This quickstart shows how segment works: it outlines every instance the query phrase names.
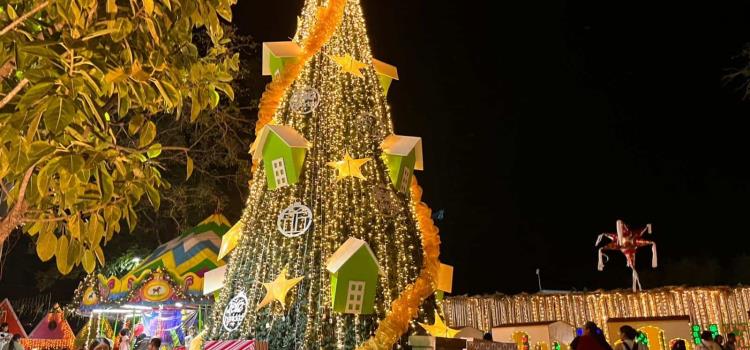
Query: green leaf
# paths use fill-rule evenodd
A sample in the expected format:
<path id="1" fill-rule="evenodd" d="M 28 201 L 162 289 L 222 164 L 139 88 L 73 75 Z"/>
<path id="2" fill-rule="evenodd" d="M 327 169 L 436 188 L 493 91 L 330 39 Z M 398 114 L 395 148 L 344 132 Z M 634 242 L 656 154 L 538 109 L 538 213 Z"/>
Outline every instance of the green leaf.
<path id="1" fill-rule="evenodd" d="M 225 93 L 229 99 L 233 101 L 235 97 L 234 91 L 230 84 L 221 82 L 215 84 L 215 88 Z"/>
<path id="2" fill-rule="evenodd" d="M 46 230 L 41 232 L 37 241 L 36 251 L 39 258 L 44 262 L 50 260 L 55 254 L 58 245 L 57 238 L 52 230 Z"/>
<path id="3" fill-rule="evenodd" d="M 122 67 L 117 67 L 117 68 L 106 73 L 104 77 L 104 81 L 108 83 L 118 83 L 123 81 L 127 79 L 127 75 Z"/>
<path id="4" fill-rule="evenodd" d="M 153 14 L 154 10 L 154 0 L 143 0 L 143 3 L 144 9 L 147 15 L 150 16 Z"/>
<path id="5" fill-rule="evenodd" d="M 41 82 L 34 85 L 25 92 L 18 103 L 19 109 L 24 110 L 30 106 L 38 102 L 47 95 L 53 86 L 52 82 Z"/>
<path id="6" fill-rule="evenodd" d="M 117 0 L 107 0 L 106 5 L 106 12 L 109 14 L 116 14 L 118 10 L 117 8 L 116 1 Z"/>
<path id="7" fill-rule="evenodd" d="M 151 145 L 147 151 L 147 153 L 148 157 L 152 159 L 157 157 L 161 154 L 162 150 L 162 145 L 158 143 L 154 143 L 156 144 Z"/>
<path id="8" fill-rule="evenodd" d="M 147 28 L 152 38 L 157 45 L 159 44 L 160 40 L 154 22 L 151 18 L 147 18 L 145 19 L 147 27 Z"/>
<path id="9" fill-rule="evenodd" d="M 150 144 L 155 139 L 156 135 L 156 125 L 152 121 L 148 121 L 144 126 L 140 133 L 139 146 L 141 148 L 143 148 Z"/>
<path id="10" fill-rule="evenodd" d="M 13 7 L 9 4 L 7 6 L 7 10 L 8 16 L 11 21 L 17 19 L 17 14 Z"/>
<path id="11" fill-rule="evenodd" d="M 40 121 L 42 117 L 42 113 L 35 113 L 36 115 L 30 124 L 26 134 L 26 141 L 31 143 L 33 139 L 37 132 Z"/>
<path id="12" fill-rule="evenodd" d="M 196 95 L 192 93 L 190 94 L 191 100 L 191 119 L 190 117 L 191 122 L 195 122 L 199 116 L 201 111 L 201 106 L 198 100 L 199 99 L 194 96 Z"/>
<path id="13" fill-rule="evenodd" d="M 161 0 L 161 1 L 171 12 L 172 8 L 170 0 Z"/>
<path id="14" fill-rule="evenodd" d="M 194 165 L 193 160 L 191 157 L 187 156 L 187 167 L 186 172 L 187 170 L 186 179 L 187 181 L 191 176 L 193 172 L 194 168 Z"/>
<path id="15" fill-rule="evenodd" d="M 211 89 L 210 92 L 210 100 L 211 106 L 212 108 L 216 108 L 220 100 L 220 97 L 218 93 L 213 89 Z"/>
<path id="16" fill-rule="evenodd" d="M 154 209 L 158 211 L 160 206 L 160 197 L 159 193 L 151 184 L 147 183 L 145 185 L 146 192 L 150 202 L 154 208 Z"/>
<path id="17" fill-rule="evenodd" d="M 52 98 L 47 104 L 47 108 L 43 115 L 43 118 L 46 129 L 55 134 L 59 134 L 73 121 L 76 110 L 74 105 L 68 98 Z"/>
<path id="18" fill-rule="evenodd" d="M 145 120 L 141 114 L 135 114 L 137 115 L 133 116 L 128 124 L 128 131 L 131 135 L 135 135 L 142 126 Z"/>
<path id="19" fill-rule="evenodd" d="M 105 264 L 105 257 L 102 249 L 100 246 L 96 245 L 94 248 L 94 252 L 97 259 L 99 263 L 99 265 L 104 266 Z"/>
<path id="20" fill-rule="evenodd" d="M 106 169 L 103 168 L 99 170 L 100 177 L 100 190 L 102 195 L 101 200 L 106 203 L 110 201 L 113 195 L 114 191 L 114 185 L 112 177 Z"/>
<path id="21" fill-rule="evenodd" d="M 174 107 L 174 103 L 170 98 L 167 93 L 165 89 L 162 85 L 158 80 L 154 80 L 153 82 L 155 86 L 156 86 L 162 97 L 167 107 L 168 108 L 172 108 Z"/>
<path id="22" fill-rule="evenodd" d="M 67 236 L 62 236 L 57 240 L 56 259 L 56 264 L 59 271 L 64 275 L 68 273 L 72 270 L 72 266 L 68 265 L 69 241 Z"/>
<path id="23" fill-rule="evenodd" d="M 37 160 L 50 154 L 55 151 L 55 147 L 49 143 L 45 141 L 35 141 L 30 144 L 29 155 L 32 160 Z"/>
<path id="24" fill-rule="evenodd" d="M 71 267 L 76 266 L 81 262 L 83 246 L 80 240 L 76 239 L 71 239 L 69 243 L 69 248 L 67 258 L 67 265 Z"/>
<path id="25" fill-rule="evenodd" d="M 128 224 L 130 232 L 134 232 L 133 231 L 137 225 L 137 215 L 132 206 L 128 205 L 127 208 L 127 213 L 126 220 Z"/>
<path id="26" fill-rule="evenodd" d="M 108 35 L 112 33 L 117 32 L 118 28 L 106 28 L 108 29 L 103 29 L 92 33 L 82 38 L 82 41 L 87 41 L 96 37 Z"/>
<path id="27" fill-rule="evenodd" d="M 82 259 L 82 264 L 85 271 L 89 274 L 93 273 L 95 268 L 96 268 L 96 262 L 94 254 L 90 250 L 86 249 L 85 248 Z"/>
<path id="28" fill-rule="evenodd" d="M 82 168 L 85 163 L 84 159 L 80 155 L 73 154 L 60 157 L 59 163 L 59 167 L 65 170 L 70 174 L 75 174 Z"/>
<path id="29" fill-rule="evenodd" d="M 68 217 L 67 224 L 68 231 L 73 239 L 80 239 L 81 237 L 81 231 L 82 225 L 81 220 L 78 214 Z"/>

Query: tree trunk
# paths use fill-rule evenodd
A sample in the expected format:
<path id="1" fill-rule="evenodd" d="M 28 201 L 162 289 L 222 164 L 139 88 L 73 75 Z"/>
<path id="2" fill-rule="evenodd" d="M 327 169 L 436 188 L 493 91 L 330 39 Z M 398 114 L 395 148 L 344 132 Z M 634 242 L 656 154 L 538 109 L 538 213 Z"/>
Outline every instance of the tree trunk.
<path id="1" fill-rule="evenodd" d="M 10 211 L 7 216 L 0 221 L 0 245 L 2 245 L 8 238 L 15 228 L 19 226 L 22 222 L 22 220 L 28 208 L 28 204 L 24 201 L 16 204 Z"/>
<path id="2" fill-rule="evenodd" d="M 0 244 L 3 244 L 8 238 L 14 229 L 20 225 L 28 209 L 28 205 L 25 199 L 26 190 L 36 165 L 32 165 L 26 172 L 20 184 L 18 197 L 15 205 L 9 211 L 6 217 L 0 221 Z"/>

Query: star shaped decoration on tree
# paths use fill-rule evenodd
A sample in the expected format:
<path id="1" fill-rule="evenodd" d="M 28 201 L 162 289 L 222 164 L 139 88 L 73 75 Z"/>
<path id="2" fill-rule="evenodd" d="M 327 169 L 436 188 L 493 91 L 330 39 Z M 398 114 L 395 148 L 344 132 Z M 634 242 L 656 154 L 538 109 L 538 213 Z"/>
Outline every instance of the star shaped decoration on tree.
<path id="1" fill-rule="evenodd" d="M 367 158 L 355 159 L 350 156 L 347 151 L 343 160 L 331 162 L 327 163 L 328 166 L 335 168 L 338 172 L 336 180 L 338 181 L 344 178 L 349 177 L 356 177 L 366 181 L 366 177 L 362 173 L 360 167 L 367 162 L 371 160 L 371 158 Z"/>
<path id="2" fill-rule="evenodd" d="M 366 64 L 356 60 L 350 55 L 346 54 L 345 56 L 340 56 L 330 55 L 329 57 L 334 61 L 341 67 L 342 71 L 350 73 L 360 78 L 364 76 L 360 70 L 368 66 Z"/>
<path id="3" fill-rule="evenodd" d="M 440 316 L 436 310 L 435 312 L 435 320 L 434 324 L 430 325 L 421 323 L 418 324 L 427 331 L 431 335 L 435 337 L 454 338 L 459 331 L 448 327 Z"/>
<path id="4" fill-rule="evenodd" d="M 269 283 L 262 283 L 266 290 L 266 294 L 263 300 L 257 305 L 256 310 L 257 311 L 270 304 L 275 300 L 278 300 L 285 309 L 286 297 L 289 291 L 303 279 L 303 277 L 298 277 L 290 279 L 286 279 L 287 271 L 285 267 L 274 281 Z"/>

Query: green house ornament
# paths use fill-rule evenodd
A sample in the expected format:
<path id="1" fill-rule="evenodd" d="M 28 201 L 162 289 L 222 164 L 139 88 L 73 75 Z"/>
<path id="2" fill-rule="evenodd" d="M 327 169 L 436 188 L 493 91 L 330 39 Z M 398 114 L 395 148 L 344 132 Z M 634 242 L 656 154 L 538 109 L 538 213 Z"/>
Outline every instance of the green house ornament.
<path id="1" fill-rule="evenodd" d="M 383 152 L 382 157 L 389 170 L 389 176 L 393 185 L 399 192 L 406 193 L 408 192 L 414 170 L 423 170 L 422 141 L 420 137 L 406 136 L 392 134 L 384 139 L 380 146 Z"/>
<path id="2" fill-rule="evenodd" d="M 390 87 L 393 80 L 399 80 L 397 68 L 394 66 L 389 64 L 373 58 L 372 63 L 378 76 L 384 95 L 387 96 Z"/>
<path id="3" fill-rule="evenodd" d="M 310 143 L 292 127 L 283 125 L 267 125 L 262 129 L 260 134 L 251 148 L 251 152 L 254 159 L 262 159 L 268 187 L 269 191 L 294 184 L 298 182 L 300 176 L 307 150 L 309 149 Z"/>
<path id="4" fill-rule="evenodd" d="M 380 267 L 374 254 L 370 247 L 365 241 L 351 237 L 329 258 L 326 267 L 330 274 L 331 284 L 332 307 L 335 312 L 351 314 L 370 314 L 374 313 L 375 292 L 378 281 L 378 275 L 385 275 Z"/>
<path id="5" fill-rule="evenodd" d="M 275 77 L 282 72 L 285 66 L 297 60 L 297 58 L 303 51 L 297 43 L 290 41 L 284 41 L 282 42 L 264 42 L 262 48 L 262 75 Z"/>

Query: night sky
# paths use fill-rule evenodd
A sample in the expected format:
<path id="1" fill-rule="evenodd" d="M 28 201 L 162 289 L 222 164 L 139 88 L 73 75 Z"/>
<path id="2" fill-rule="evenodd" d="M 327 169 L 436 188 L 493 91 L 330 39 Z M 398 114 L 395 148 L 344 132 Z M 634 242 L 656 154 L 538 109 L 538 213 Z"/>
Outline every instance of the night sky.
<path id="1" fill-rule="evenodd" d="M 638 1 L 448 1 L 362 0 L 374 56 L 398 66 L 401 81 L 395 82 L 388 96 L 397 133 L 423 137 L 426 171 L 417 174 L 425 191 L 424 200 L 435 210 L 444 209 L 445 217 L 440 223 L 442 243 L 441 261 L 455 266 L 453 294 L 534 291 L 538 288 L 534 269 L 541 268 L 544 289 L 587 289 L 630 287 L 630 274 L 621 254 L 613 254 L 605 272 L 597 272 L 594 242 L 600 232 L 612 232 L 618 217 L 635 227 L 652 222 L 663 267 L 686 257 L 700 262 L 712 256 L 724 265 L 749 251 L 750 231 L 748 227 L 750 170 L 748 166 L 750 101 L 743 101 L 737 84 L 724 84 L 722 77 L 743 62 L 736 57 L 750 40 L 750 3 L 738 4 Z M 288 40 L 294 32 L 302 0 L 242 1 L 235 9 L 235 23 L 243 34 L 252 35 L 258 42 Z M 640 271 L 647 271 L 651 253 L 644 249 L 638 256 Z M 729 274 L 725 283 L 736 283 Z"/>

